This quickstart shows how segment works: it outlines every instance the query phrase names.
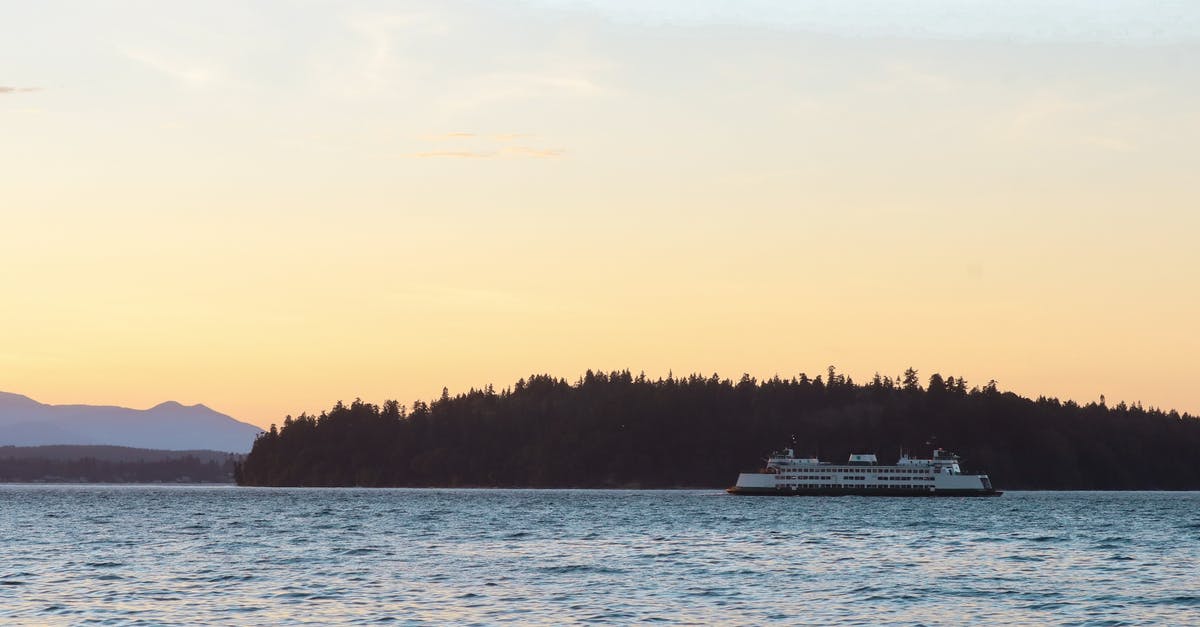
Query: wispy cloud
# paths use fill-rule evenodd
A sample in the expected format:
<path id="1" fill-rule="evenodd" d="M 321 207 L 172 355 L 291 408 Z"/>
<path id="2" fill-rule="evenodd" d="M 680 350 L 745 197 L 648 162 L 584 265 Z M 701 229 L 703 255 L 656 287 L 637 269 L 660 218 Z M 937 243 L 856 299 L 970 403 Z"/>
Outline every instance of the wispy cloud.
<path id="1" fill-rule="evenodd" d="M 524 158 L 547 159 L 560 158 L 566 155 L 566 151 L 559 149 L 544 149 L 521 146 L 513 146 L 491 151 L 432 151 L 415 153 L 410 156 L 417 158 L 450 159 L 515 159 Z"/>
<path id="2" fill-rule="evenodd" d="M 469 132 L 449 132 L 445 133 L 425 135 L 420 139 L 433 143 L 442 143 L 453 142 L 457 150 L 431 150 L 414 153 L 408 156 L 419 158 L 446 159 L 511 159 L 528 158 L 545 159 L 565 157 L 566 151 L 560 148 L 549 148 L 512 144 L 518 140 L 536 137 L 528 133 L 506 133 L 488 134 Z"/>
<path id="3" fill-rule="evenodd" d="M 508 142 L 515 141 L 519 139 L 531 138 L 535 135 L 524 133 L 503 133 L 489 136 L 496 141 L 501 142 Z"/>
<path id="4" fill-rule="evenodd" d="M 125 57 L 151 69 L 155 70 L 179 83 L 191 88 L 197 88 L 207 86 L 220 78 L 221 73 L 217 68 L 206 65 L 182 62 L 177 59 L 172 59 L 151 51 L 125 48 L 121 52 Z"/>
<path id="5" fill-rule="evenodd" d="M 1052 125 L 1064 117 L 1077 117 L 1088 110 L 1088 105 L 1084 101 L 1068 98 L 1055 93 L 1038 94 L 1023 104 L 1011 117 L 1008 123 L 1008 130 L 1011 135 L 1022 138 L 1045 132 L 1045 128 Z"/>
<path id="6" fill-rule="evenodd" d="M 611 92 L 602 80 L 602 73 L 613 68 L 610 64 L 580 57 L 575 47 L 566 47 L 558 40 L 528 42 L 502 55 L 485 55 L 468 64 L 459 42 L 469 42 L 487 50 L 510 40 L 507 36 L 496 32 L 499 25 L 473 12 L 457 11 L 435 4 L 430 9 L 392 13 L 356 13 L 341 19 L 342 35 L 339 48 L 328 51 L 313 61 L 323 90 L 344 99 L 393 99 L 408 108 L 426 104 L 440 115 L 482 109 L 496 104 L 555 98 L 581 99 Z M 498 15 L 507 20 L 508 11 L 498 11 Z"/>
<path id="7" fill-rule="evenodd" d="M 460 151 L 433 151 L 429 152 L 424 152 L 416 153 L 410 156 L 418 158 L 433 158 L 456 159 L 484 159 L 494 157 L 496 153 L 484 152 Z"/>
<path id="8" fill-rule="evenodd" d="M 515 146 L 510 148 L 506 148 L 501 151 L 501 155 L 516 157 L 547 158 L 557 158 L 565 155 L 565 151 L 560 149 L 543 149 L 521 146 Z"/>
<path id="9" fill-rule="evenodd" d="M 1095 147 L 1117 152 L 1132 152 L 1137 150 L 1137 147 L 1132 143 L 1124 139 L 1117 137 L 1097 135 L 1089 135 L 1082 138 L 1084 143 Z"/>
<path id="10" fill-rule="evenodd" d="M 428 141 L 437 141 L 456 140 L 473 139 L 478 137 L 478 135 L 474 133 L 464 132 L 450 132 L 446 133 L 434 134 L 427 135 L 422 138 Z"/>
<path id="11" fill-rule="evenodd" d="M 41 91 L 41 88 L 35 87 L 22 87 L 0 86 L 0 94 L 6 94 L 27 93 Z"/>
<path id="12" fill-rule="evenodd" d="M 420 63 L 397 50 L 404 47 L 405 39 L 401 35 L 423 35 L 444 36 L 450 31 L 443 15 L 431 12 L 410 12 L 397 14 L 357 15 L 346 20 L 346 25 L 364 41 L 365 46 L 352 74 L 365 85 L 367 94 L 397 89 L 394 83 L 397 78 L 410 79 L 419 76 L 428 76 L 434 69 L 426 63 Z"/>
<path id="13" fill-rule="evenodd" d="M 999 126 L 1002 138 L 1009 142 L 1054 142 L 1086 146 L 1093 149 L 1120 153 L 1137 152 L 1143 148 L 1145 141 L 1154 139 L 1153 125 L 1147 123 L 1143 110 L 1156 96 L 1154 92 L 1136 89 L 1098 95 L 1058 90 L 1040 92 L 1020 103 Z"/>
<path id="14" fill-rule="evenodd" d="M 451 110 L 460 111 L 474 110 L 505 102 L 540 100 L 556 98 L 586 98 L 607 94 L 610 90 L 582 74 L 570 69 L 548 69 L 544 71 L 518 72 L 493 72 L 469 77 L 454 81 L 446 96 L 446 107 Z"/>
<path id="15" fill-rule="evenodd" d="M 892 92 L 907 91 L 947 93 L 953 90 L 955 86 L 955 80 L 948 76 L 933 72 L 912 63 L 893 60 L 885 63 L 882 69 L 883 76 L 875 81 L 864 86 L 867 91 L 879 91 Z"/>
<path id="16" fill-rule="evenodd" d="M 536 137 L 533 133 L 510 133 L 482 134 L 470 132 L 447 132 L 426 135 L 422 136 L 421 139 L 434 142 L 447 141 L 472 140 L 489 140 L 504 143 Z"/>

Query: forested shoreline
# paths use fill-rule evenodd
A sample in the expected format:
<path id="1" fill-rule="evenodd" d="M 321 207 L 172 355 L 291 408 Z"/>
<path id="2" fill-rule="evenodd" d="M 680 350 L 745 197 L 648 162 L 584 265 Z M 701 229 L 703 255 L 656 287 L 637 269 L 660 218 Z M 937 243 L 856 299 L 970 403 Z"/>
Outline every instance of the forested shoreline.
<path id="1" fill-rule="evenodd" d="M 189 455 L 176 458 L 143 460 L 110 460 L 87 457 L 72 459 L 57 459 L 45 457 L 0 457 L 0 482 L 45 483 L 233 483 L 234 459 L 230 458 L 222 462 L 210 459 L 205 460 Z"/>
<path id="2" fill-rule="evenodd" d="M 394 400 L 376 405 L 357 400 L 315 415 L 290 416 L 257 438 L 251 453 L 233 471 L 240 486 L 416 486 L 652 488 L 729 486 L 740 472 L 757 468 L 769 451 L 794 444 L 798 453 L 838 462 L 851 452 L 877 452 L 883 464 L 895 460 L 901 449 L 922 454 L 939 445 L 962 455 L 965 470 L 987 472 L 1000 489 L 1200 489 L 1200 419 L 1192 415 L 1122 403 L 1110 406 L 1102 399 L 1085 405 L 1043 397 L 1031 399 L 997 389 L 995 382 L 971 387 L 961 378 L 934 374 L 923 382 L 915 370 L 858 384 L 831 367 L 823 376 L 732 380 L 712 375 L 652 379 L 626 371 L 588 373 L 573 383 L 548 375 L 534 375 L 498 392 L 491 386 L 405 407 Z"/>

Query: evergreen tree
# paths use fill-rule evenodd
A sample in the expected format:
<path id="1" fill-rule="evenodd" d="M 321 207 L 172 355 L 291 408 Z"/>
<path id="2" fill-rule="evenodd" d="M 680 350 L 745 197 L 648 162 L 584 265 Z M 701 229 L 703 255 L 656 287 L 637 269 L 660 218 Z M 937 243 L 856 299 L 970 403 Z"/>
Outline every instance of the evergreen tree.
<path id="1" fill-rule="evenodd" d="M 240 485 L 337 486 L 721 487 L 730 484 L 739 472 L 758 467 L 764 454 L 796 439 L 798 451 L 819 452 L 828 460 L 839 460 L 853 452 L 874 452 L 884 458 L 901 448 L 917 452 L 941 445 L 962 455 L 967 468 L 987 472 L 1000 488 L 1157 489 L 1200 489 L 1200 420 L 1193 416 L 1134 405 L 1079 404 L 1050 398 L 1028 399 L 1000 391 L 995 381 L 968 391 L 965 379 L 934 374 L 922 390 L 915 369 L 907 369 L 899 382 L 882 376 L 861 387 L 831 367 L 824 376 L 756 379 L 746 373 L 736 381 L 698 374 L 654 380 L 625 371 L 590 371 L 573 384 L 548 375 L 532 375 L 497 393 L 491 386 L 452 396 L 446 388 L 436 402 L 413 401 L 411 413 L 394 400 L 376 406 L 357 399 L 348 406 L 340 402 L 318 416 L 300 415 L 261 435 L 242 465 L 233 470 Z"/>

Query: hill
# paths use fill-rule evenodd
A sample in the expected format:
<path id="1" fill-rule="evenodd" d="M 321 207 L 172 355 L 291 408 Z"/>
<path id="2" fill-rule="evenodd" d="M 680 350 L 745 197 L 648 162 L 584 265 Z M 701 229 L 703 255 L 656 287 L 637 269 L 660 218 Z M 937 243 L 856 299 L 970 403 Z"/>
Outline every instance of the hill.
<path id="1" fill-rule="evenodd" d="M 192 457 L 204 463 L 211 461 L 223 463 L 231 457 L 231 453 L 212 450 L 165 450 L 103 445 L 54 445 L 22 446 L 0 445 L 0 459 L 42 459 L 56 461 L 68 461 L 88 458 L 108 462 L 146 462 L 172 460 Z M 240 460 L 243 455 L 233 455 Z"/>
<path id="2" fill-rule="evenodd" d="M 730 485 L 739 472 L 759 467 L 765 454 L 795 440 L 798 452 L 838 461 L 852 452 L 877 452 L 885 464 L 903 448 L 917 453 L 940 445 L 963 455 L 966 469 L 987 472 L 1000 489 L 1200 489 L 1200 419 L 1189 415 L 1134 406 L 1024 398 L 998 389 L 994 382 L 970 388 L 963 379 L 935 374 L 923 386 L 912 369 L 896 379 L 878 376 L 861 386 L 831 368 L 825 378 L 722 379 L 715 375 L 653 380 L 627 372 L 589 373 L 573 384 L 547 375 L 534 376 L 498 393 L 489 387 L 427 403 L 418 400 L 410 410 L 391 400 L 379 406 L 356 401 L 347 406 L 340 403 L 318 416 L 287 417 L 282 425 L 260 436 L 236 475 L 242 485 L 319 486 L 718 487 Z"/>
<path id="3" fill-rule="evenodd" d="M 187 451 L 154 450 L 112 446 L 81 446 L 58 445 L 29 447 L 0 446 L 0 482 L 86 482 L 119 483 L 175 482 L 232 483 L 234 463 L 240 456 L 222 452 L 205 450 Z"/>
<path id="4" fill-rule="evenodd" d="M 30 446 L 45 445 L 108 445 L 171 450 L 204 449 L 242 453 L 247 452 L 260 429 L 201 405 L 186 406 L 170 401 L 142 410 L 110 406 L 70 405 L 50 405 L 41 403 L 22 395 L 0 392 L 0 445 Z"/>

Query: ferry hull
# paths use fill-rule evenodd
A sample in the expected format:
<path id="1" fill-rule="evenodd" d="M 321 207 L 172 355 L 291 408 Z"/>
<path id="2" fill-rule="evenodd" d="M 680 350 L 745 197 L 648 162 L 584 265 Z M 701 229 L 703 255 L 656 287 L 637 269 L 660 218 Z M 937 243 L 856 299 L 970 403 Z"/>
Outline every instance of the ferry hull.
<path id="1" fill-rule="evenodd" d="M 807 488 L 791 489 L 756 487 L 744 487 L 732 486 L 725 491 L 730 494 L 748 496 L 875 496 L 898 497 L 969 497 L 1000 496 L 1004 492 L 999 490 L 960 489 L 922 490 L 874 489 L 870 488 Z"/>

